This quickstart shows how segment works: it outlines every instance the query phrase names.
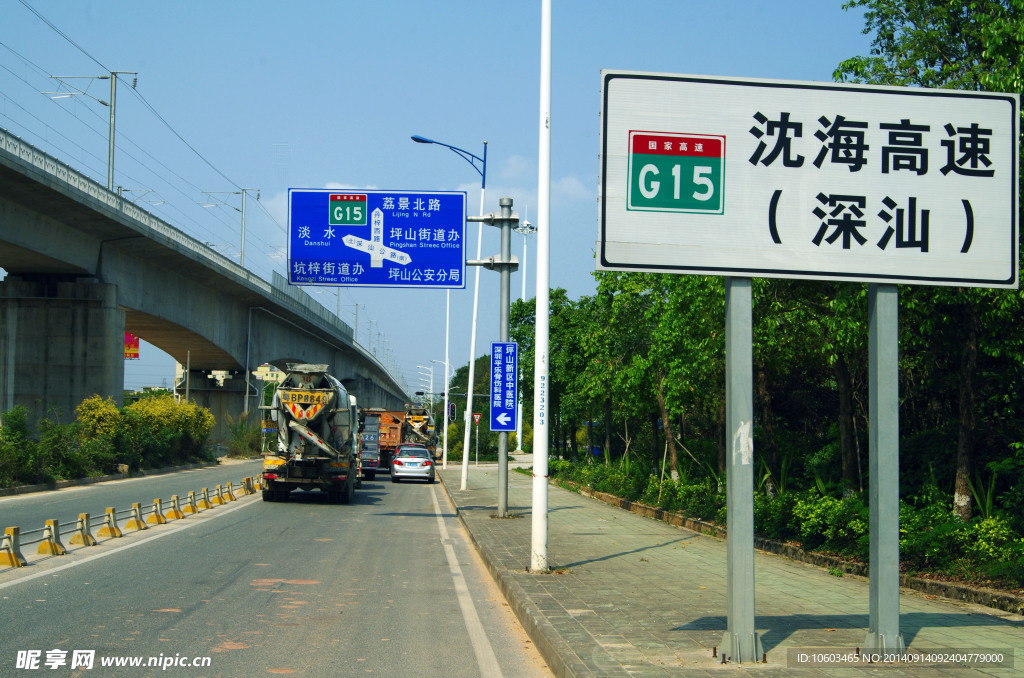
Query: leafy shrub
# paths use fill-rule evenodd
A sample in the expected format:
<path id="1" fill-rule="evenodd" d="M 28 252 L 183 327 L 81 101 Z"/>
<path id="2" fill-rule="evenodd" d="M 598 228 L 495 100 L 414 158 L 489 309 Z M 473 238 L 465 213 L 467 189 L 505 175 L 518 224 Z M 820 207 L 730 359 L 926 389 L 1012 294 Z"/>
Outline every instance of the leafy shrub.
<path id="1" fill-rule="evenodd" d="M 711 477 L 694 483 L 681 483 L 675 484 L 673 496 L 669 501 L 667 508 L 684 513 L 688 516 L 704 520 L 717 520 L 720 507 L 725 506 L 725 492 L 719 494 L 717 484 Z"/>
<path id="2" fill-rule="evenodd" d="M 915 569 L 948 567 L 953 561 L 962 556 L 958 534 L 964 528 L 964 523 L 957 518 L 950 507 L 938 501 L 933 501 L 917 507 L 905 502 L 900 502 L 900 547 L 901 559 Z"/>
<path id="3" fill-rule="evenodd" d="M 814 492 L 808 492 L 796 500 L 792 511 L 797 524 L 797 529 L 805 549 L 815 549 L 820 548 L 837 553 L 867 559 L 869 548 L 869 511 L 860 497 L 856 495 L 840 499 Z"/>
<path id="4" fill-rule="evenodd" d="M 47 458 L 45 465 L 56 479 L 71 479 L 85 477 L 93 469 L 87 458 L 80 450 L 78 428 L 77 424 L 63 424 L 47 419 L 41 419 L 36 426 L 40 437 L 36 448 L 41 452 L 45 451 Z"/>
<path id="5" fill-rule="evenodd" d="M 797 493 L 790 492 L 783 494 L 768 495 L 763 493 L 754 494 L 754 510 L 755 532 L 779 540 L 790 540 L 798 537 L 798 532 L 795 527 L 793 510 L 798 498 Z"/>
<path id="6" fill-rule="evenodd" d="M 1019 539 L 1005 519 L 993 516 L 975 520 L 958 533 L 961 543 L 961 549 L 967 555 L 972 557 L 980 563 L 986 563 L 1000 559 L 1005 551 L 1011 544 Z"/>
<path id="7" fill-rule="evenodd" d="M 111 397 L 104 398 L 94 395 L 82 401 L 76 409 L 77 420 L 80 425 L 79 434 L 83 440 L 98 438 L 103 438 L 111 440 L 116 436 L 121 423 L 121 414 Z"/>
<path id="8" fill-rule="evenodd" d="M 35 443 L 30 440 L 27 422 L 28 410 L 22 406 L 17 406 L 0 416 L 0 485 L 7 485 L 39 482 L 43 479 L 40 474 L 35 461 Z"/>
<path id="9" fill-rule="evenodd" d="M 261 447 L 261 433 L 249 421 L 249 412 L 243 412 L 237 419 L 227 415 L 227 427 L 229 432 L 228 449 L 228 456 L 235 457 L 249 457 L 259 454 Z"/>
<path id="10" fill-rule="evenodd" d="M 639 497 L 639 501 L 645 505 L 658 507 L 661 502 L 662 490 L 662 484 L 657 475 L 651 474 L 647 476 L 647 481 Z"/>

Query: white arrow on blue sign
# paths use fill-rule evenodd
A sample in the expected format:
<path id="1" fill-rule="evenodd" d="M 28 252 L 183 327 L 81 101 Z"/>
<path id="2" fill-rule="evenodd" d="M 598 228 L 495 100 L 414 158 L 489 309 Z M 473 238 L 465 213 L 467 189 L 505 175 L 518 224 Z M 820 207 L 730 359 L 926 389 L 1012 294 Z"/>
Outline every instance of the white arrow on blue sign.
<path id="1" fill-rule="evenodd" d="M 517 344 L 513 342 L 492 342 L 491 349 L 490 431 L 495 432 L 512 432 L 516 430 L 517 408 L 517 384 L 518 380 L 517 359 Z"/>

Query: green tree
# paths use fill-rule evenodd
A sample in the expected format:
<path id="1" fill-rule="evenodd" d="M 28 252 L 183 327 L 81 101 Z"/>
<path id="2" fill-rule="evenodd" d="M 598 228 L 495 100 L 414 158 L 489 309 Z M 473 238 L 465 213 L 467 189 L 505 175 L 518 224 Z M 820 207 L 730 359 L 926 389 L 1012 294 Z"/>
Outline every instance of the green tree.
<path id="1" fill-rule="evenodd" d="M 1024 74 L 1024 0 L 854 0 L 844 5 L 844 9 L 865 8 L 866 34 L 874 34 L 870 55 L 853 57 L 842 62 L 833 75 L 839 81 L 1021 93 Z M 994 336 L 985 328 L 1009 328 L 1003 324 L 1010 316 L 1019 318 L 1024 308 L 1020 292 L 953 288 L 911 288 L 902 295 L 901 314 L 906 314 L 914 327 L 928 326 L 930 334 L 913 334 L 905 347 L 959 357 L 949 368 L 958 384 L 956 395 L 957 440 L 954 509 L 965 520 L 972 516 L 971 476 L 975 466 L 979 397 L 979 352 L 992 357 L 1009 354 L 1015 348 L 1020 359 L 1018 332 L 1003 332 L 1010 337 Z M 949 380 L 936 373 L 935 383 Z"/>

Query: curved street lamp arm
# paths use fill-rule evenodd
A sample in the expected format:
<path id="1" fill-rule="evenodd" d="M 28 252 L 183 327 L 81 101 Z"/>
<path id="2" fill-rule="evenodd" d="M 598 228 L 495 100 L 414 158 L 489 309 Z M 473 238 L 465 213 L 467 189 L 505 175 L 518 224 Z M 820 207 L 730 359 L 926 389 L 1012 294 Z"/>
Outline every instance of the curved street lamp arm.
<path id="1" fill-rule="evenodd" d="M 448 148 L 468 162 L 481 175 L 482 181 L 482 188 L 485 188 L 486 178 L 486 164 L 487 142 L 484 142 L 484 155 L 482 158 L 466 150 L 441 142 L 437 141 L 418 135 L 412 135 L 412 140 L 418 143 L 433 144 L 442 146 Z M 477 165 L 478 161 L 480 164 L 479 168 Z"/>

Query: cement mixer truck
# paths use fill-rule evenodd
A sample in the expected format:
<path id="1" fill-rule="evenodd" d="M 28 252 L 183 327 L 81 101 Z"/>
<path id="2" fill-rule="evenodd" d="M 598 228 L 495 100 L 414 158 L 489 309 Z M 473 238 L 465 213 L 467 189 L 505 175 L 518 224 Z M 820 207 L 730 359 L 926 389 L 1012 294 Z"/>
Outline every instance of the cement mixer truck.
<path id="1" fill-rule="evenodd" d="M 423 407 L 407 405 L 405 413 L 405 424 L 403 428 L 403 442 L 410 443 L 418 443 L 426 446 L 430 451 L 431 455 L 436 457 L 436 443 L 437 439 L 433 417 L 429 409 Z"/>
<path id="2" fill-rule="evenodd" d="M 318 489 L 325 493 L 331 503 L 350 503 L 354 496 L 359 465 L 355 431 L 357 426 L 356 400 L 337 379 L 327 373 L 327 364 L 289 364 L 286 374 L 268 407 L 270 419 L 276 422 L 278 432 L 277 449 L 264 456 L 262 497 L 264 501 L 286 501 L 291 491 L 297 489 L 307 491 Z"/>

